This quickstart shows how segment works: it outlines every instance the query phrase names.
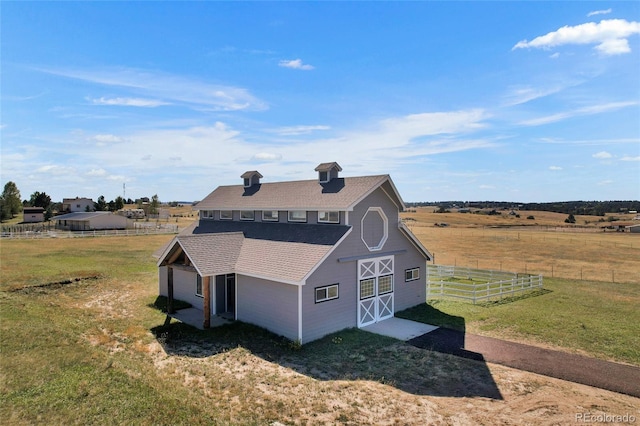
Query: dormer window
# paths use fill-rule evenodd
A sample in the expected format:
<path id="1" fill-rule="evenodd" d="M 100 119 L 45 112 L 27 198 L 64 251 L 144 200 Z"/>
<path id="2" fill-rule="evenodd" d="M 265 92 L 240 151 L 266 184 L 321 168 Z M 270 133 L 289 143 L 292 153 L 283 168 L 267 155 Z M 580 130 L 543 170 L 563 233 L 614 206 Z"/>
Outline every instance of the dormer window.
<path id="1" fill-rule="evenodd" d="M 343 170 L 342 169 L 337 162 L 333 162 L 329 163 L 322 163 L 315 168 L 319 175 L 319 183 L 327 183 L 334 179 L 338 177 L 338 173 Z"/>
<path id="2" fill-rule="evenodd" d="M 241 175 L 241 177 L 243 180 L 243 184 L 245 188 L 248 188 L 254 186 L 252 185 L 260 184 L 260 178 L 264 177 L 259 173 L 260 172 L 253 170 L 255 171 L 248 171 Z"/>

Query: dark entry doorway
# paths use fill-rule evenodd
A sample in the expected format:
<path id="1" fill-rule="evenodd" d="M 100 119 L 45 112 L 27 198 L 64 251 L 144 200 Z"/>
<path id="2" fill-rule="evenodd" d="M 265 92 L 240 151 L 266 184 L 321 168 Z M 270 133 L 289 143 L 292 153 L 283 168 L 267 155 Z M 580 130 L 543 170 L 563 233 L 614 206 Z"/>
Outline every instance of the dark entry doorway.
<path id="1" fill-rule="evenodd" d="M 236 279 L 235 274 L 227 274 L 225 275 L 217 275 L 215 279 L 216 287 L 215 297 L 216 303 L 216 315 L 229 314 L 235 314 L 235 287 Z"/>

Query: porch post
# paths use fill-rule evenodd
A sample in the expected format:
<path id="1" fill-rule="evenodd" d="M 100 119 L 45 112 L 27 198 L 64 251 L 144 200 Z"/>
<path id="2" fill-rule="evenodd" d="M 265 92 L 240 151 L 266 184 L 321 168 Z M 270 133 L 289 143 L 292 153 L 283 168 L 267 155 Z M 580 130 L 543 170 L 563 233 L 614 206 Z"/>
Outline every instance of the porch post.
<path id="1" fill-rule="evenodd" d="M 173 295 L 174 291 L 173 284 L 173 270 L 172 266 L 167 266 L 167 275 L 168 273 L 167 282 L 168 286 L 167 305 L 167 314 L 171 314 L 175 313 L 174 306 L 174 299 Z"/>
<path id="2" fill-rule="evenodd" d="M 202 277 L 203 295 L 203 312 L 204 316 L 203 320 L 203 328 L 207 329 L 210 328 L 210 319 L 211 311 L 210 302 L 211 298 L 210 293 L 210 285 L 211 277 L 209 276 Z"/>

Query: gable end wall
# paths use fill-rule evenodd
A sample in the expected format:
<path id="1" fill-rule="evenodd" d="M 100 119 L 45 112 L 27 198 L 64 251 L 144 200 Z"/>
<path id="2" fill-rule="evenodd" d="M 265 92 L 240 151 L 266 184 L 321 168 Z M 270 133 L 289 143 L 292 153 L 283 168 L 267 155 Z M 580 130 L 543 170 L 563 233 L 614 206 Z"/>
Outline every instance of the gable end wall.
<path id="1" fill-rule="evenodd" d="M 406 250 L 406 252 L 394 256 L 395 265 L 394 272 L 394 311 L 400 311 L 426 301 L 425 258 L 398 228 L 399 211 L 397 206 L 382 189 L 378 188 L 359 203 L 349 215 L 349 222 L 354 227 L 350 234 L 308 279 L 302 291 L 303 335 L 303 343 L 317 339 L 327 334 L 348 328 L 357 326 L 357 260 L 339 262 L 338 259 L 364 255 L 373 258 L 398 250 Z M 370 207 L 381 207 L 388 219 L 388 238 L 380 251 L 369 251 L 361 238 L 361 220 Z M 339 298 L 315 304 L 315 288 L 339 283 Z M 420 280 L 404 282 L 405 269 L 420 267 Z"/>

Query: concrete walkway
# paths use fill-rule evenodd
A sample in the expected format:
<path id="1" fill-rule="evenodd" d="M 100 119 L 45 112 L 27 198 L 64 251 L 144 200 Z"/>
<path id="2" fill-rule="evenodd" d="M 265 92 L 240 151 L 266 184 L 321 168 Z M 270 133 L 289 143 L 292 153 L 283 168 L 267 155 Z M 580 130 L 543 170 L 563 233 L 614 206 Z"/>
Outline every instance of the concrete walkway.
<path id="1" fill-rule="evenodd" d="M 404 319 L 395 317 L 392 317 L 387 319 L 361 328 L 362 330 L 373 333 L 395 338 L 400 340 L 407 341 L 433 331 L 439 327 L 431 325 Z"/>
<path id="2" fill-rule="evenodd" d="M 174 314 L 166 315 L 172 318 L 176 319 L 186 324 L 201 330 L 204 330 L 203 324 L 204 322 L 204 315 L 203 311 L 195 308 L 178 309 Z M 218 327 L 219 326 L 232 323 L 233 321 L 229 320 L 217 315 L 215 315 L 210 317 L 210 328 Z"/>

